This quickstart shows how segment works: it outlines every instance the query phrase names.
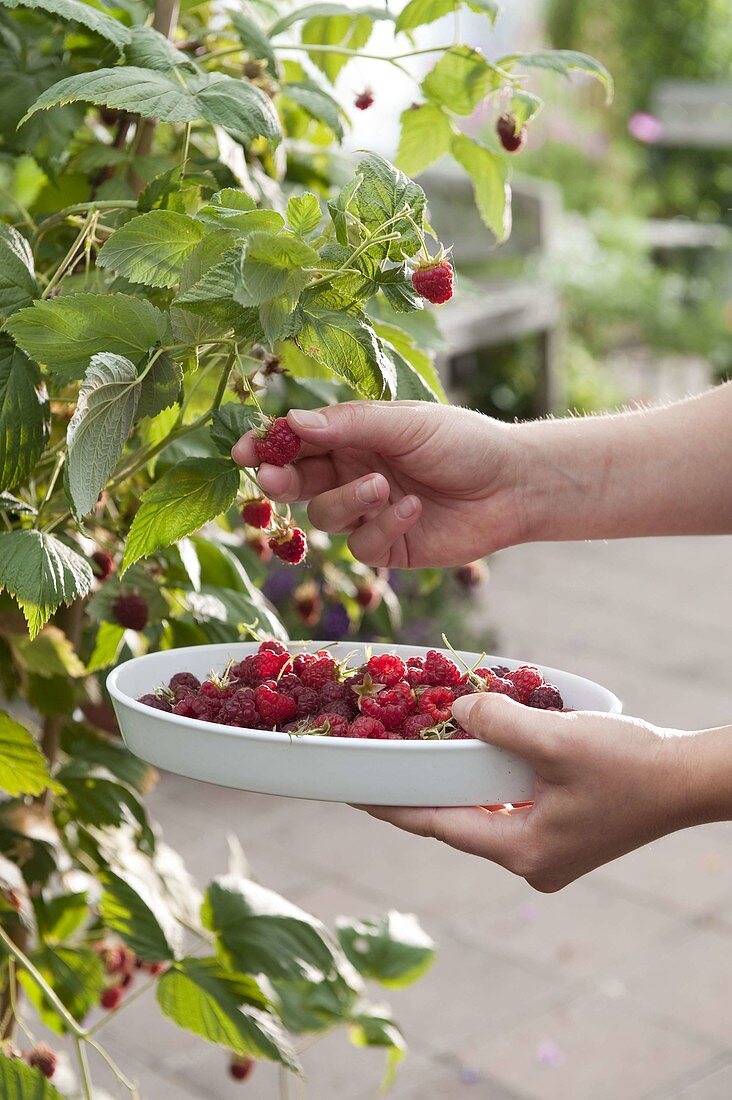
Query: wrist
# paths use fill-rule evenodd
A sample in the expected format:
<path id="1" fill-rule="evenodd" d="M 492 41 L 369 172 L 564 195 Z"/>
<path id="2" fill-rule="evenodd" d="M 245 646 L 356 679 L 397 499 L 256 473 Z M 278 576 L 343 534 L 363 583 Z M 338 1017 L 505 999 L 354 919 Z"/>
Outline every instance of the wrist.
<path id="1" fill-rule="evenodd" d="M 687 734 L 675 735 L 675 749 L 679 762 L 679 774 L 681 781 L 677 792 L 681 821 L 680 828 L 717 821 L 732 820 L 732 727 L 723 727 Z"/>

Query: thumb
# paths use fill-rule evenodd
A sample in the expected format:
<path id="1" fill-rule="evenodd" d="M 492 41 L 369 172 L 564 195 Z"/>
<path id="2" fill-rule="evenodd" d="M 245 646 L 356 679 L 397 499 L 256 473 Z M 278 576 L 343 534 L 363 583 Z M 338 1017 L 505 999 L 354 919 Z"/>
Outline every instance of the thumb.
<path id="1" fill-rule="evenodd" d="M 399 402 L 382 402 L 369 400 L 347 402 L 314 410 L 289 410 L 288 417 L 291 427 L 304 441 L 320 449 L 329 450 L 344 447 L 362 448 L 388 455 L 402 454 L 409 446 L 408 433 L 405 429 L 404 406 Z"/>
<path id="2" fill-rule="evenodd" d="M 452 709 L 454 718 L 473 736 L 497 747 L 513 753 L 536 765 L 555 762 L 563 731 L 562 727 L 567 717 L 559 712 L 534 709 L 517 702 L 504 695 L 483 692 L 462 697 L 455 701 Z"/>

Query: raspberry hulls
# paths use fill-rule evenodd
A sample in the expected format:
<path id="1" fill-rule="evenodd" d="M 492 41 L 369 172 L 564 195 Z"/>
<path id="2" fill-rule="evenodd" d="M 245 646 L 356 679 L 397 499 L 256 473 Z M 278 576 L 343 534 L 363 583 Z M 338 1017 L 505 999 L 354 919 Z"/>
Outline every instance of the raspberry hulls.
<path id="1" fill-rule="evenodd" d="M 277 466 L 284 466 L 294 461 L 300 452 L 301 442 L 299 438 L 292 430 L 286 418 L 279 417 L 271 421 L 266 421 L 264 427 L 255 439 L 255 450 L 260 463 L 266 463 Z"/>
<path id="2" fill-rule="evenodd" d="M 444 259 L 440 261 L 419 266 L 412 274 L 412 284 L 419 295 L 433 304 L 445 304 L 453 295 L 454 272 L 452 266 L 448 260 Z"/>

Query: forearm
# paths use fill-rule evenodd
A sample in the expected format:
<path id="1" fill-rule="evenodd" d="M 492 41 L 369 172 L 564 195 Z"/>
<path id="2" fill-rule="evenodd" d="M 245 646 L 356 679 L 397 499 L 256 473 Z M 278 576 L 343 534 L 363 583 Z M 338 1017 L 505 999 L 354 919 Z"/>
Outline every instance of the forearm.
<path id="1" fill-rule="evenodd" d="M 605 416 L 543 421 L 516 426 L 515 433 L 526 520 L 525 541 L 543 541 L 683 534 L 719 534 L 732 532 L 732 382 L 698 397 L 667 406 Z"/>
<path id="2" fill-rule="evenodd" d="M 686 787 L 689 819 L 681 824 L 695 825 L 716 821 L 732 820 L 732 725 L 701 731 L 688 737 L 682 737 L 679 745 L 684 783 Z"/>

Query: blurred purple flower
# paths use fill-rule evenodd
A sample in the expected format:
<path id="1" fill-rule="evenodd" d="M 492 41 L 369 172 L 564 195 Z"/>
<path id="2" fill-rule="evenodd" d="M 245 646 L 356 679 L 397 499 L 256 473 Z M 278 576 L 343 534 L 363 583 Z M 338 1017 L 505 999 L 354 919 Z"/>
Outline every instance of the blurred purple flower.
<path id="1" fill-rule="evenodd" d="M 350 620 L 348 614 L 343 605 L 337 603 L 333 603 L 328 605 L 322 617 L 321 624 L 323 637 L 334 640 L 338 640 L 344 637 L 349 633 L 350 627 Z"/>
<path id="2" fill-rule="evenodd" d="M 566 1059 L 564 1054 L 560 1047 L 552 1040 L 544 1040 L 538 1044 L 536 1055 L 541 1064 L 550 1068 L 558 1068 L 562 1066 Z"/>
<path id="3" fill-rule="evenodd" d="M 470 1085 L 477 1084 L 481 1081 L 481 1076 L 479 1072 L 470 1068 L 463 1068 L 460 1073 L 460 1083 Z"/>
<path id="4" fill-rule="evenodd" d="M 663 123 L 655 116 L 645 112 L 636 112 L 628 119 L 628 131 L 636 139 L 646 144 L 654 144 L 660 141 L 664 133 Z"/>
<path id="5" fill-rule="evenodd" d="M 280 569 L 270 569 L 262 586 L 262 592 L 275 606 L 290 596 L 298 582 L 298 574 L 290 566 Z"/>

